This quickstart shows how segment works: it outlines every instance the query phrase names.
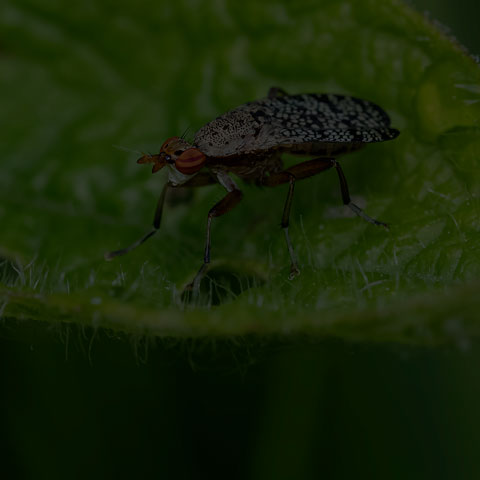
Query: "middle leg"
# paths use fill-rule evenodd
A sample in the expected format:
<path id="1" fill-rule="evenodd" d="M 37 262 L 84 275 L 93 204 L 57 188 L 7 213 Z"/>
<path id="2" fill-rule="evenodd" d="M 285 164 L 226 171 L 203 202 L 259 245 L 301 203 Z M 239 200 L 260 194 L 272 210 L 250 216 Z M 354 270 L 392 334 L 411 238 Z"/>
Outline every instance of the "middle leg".
<path id="1" fill-rule="evenodd" d="M 300 274 L 296 257 L 289 234 L 289 221 L 291 206 L 293 199 L 294 189 L 296 180 L 307 178 L 330 168 L 333 166 L 333 159 L 314 159 L 293 166 L 287 170 L 273 174 L 263 180 L 263 185 L 268 186 L 275 186 L 289 182 L 289 188 L 282 216 L 281 226 L 284 231 L 286 241 L 291 263 L 289 278 L 291 280 Z"/>
<path id="2" fill-rule="evenodd" d="M 314 175 L 322 171 L 327 170 L 333 167 L 337 172 L 339 180 L 343 203 L 359 216 L 370 223 L 378 226 L 382 226 L 388 230 L 388 224 L 375 219 L 366 214 L 363 210 L 354 203 L 351 200 L 346 179 L 340 164 L 333 158 L 319 158 L 300 163 L 282 171 L 269 176 L 263 181 L 263 185 L 268 186 L 274 186 L 289 182 L 292 174 L 297 181 Z"/>
<path id="3" fill-rule="evenodd" d="M 362 209 L 352 202 L 349 193 L 347 182 L 339 163 L 333 158 L 317 158 L 293 166 L 283 171 L 270 175 L 263 180 L 262 184 L 266 186 L 277 186 L 289 182 L 290 186 L 283 212 L 281 225 L 284 230 L 288 249 L 291 261 L 291 271 L 289 278 L 291 279 L 300 273 L 288 231 L 290 210 L 293 199 L 294 187 L 296 181 L 313 176 L 321 172 L 332 168 L 336 169 L 339 179 L 343 203 L 359 216 L 370 223 L 378 226 L 382 226 L 388 230 L 388 225 L 369 216 Z"/>

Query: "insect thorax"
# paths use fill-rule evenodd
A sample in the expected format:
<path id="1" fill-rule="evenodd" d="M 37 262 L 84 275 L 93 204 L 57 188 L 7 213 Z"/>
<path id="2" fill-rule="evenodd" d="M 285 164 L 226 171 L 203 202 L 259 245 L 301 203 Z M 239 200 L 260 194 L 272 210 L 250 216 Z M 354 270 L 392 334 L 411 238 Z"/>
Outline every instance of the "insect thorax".
<path id="1" fill-rule="evenodd" d="M 268 174 L 278 172 L 283 169 L 283 163 L 279 152 L 273 151 L 271 152 L 264 152 L 261 154 L 242 154 L 225 158 L 209 158 L 208 163 L 211 168 L 220 168 L 227 172 L 231 173 L 246 181 L 261 184 L 263 178 Z"/>
<path id="2" fill-rule="evenodd" d="M 194 176 L 196 175 L 196 173 L 188 175 L 182 173 L 176 169 L 174 165 L 169 164 L 168 167 L 168 180 L 170 184 L 174 186 L 178 186 L 184 184 Z"/>

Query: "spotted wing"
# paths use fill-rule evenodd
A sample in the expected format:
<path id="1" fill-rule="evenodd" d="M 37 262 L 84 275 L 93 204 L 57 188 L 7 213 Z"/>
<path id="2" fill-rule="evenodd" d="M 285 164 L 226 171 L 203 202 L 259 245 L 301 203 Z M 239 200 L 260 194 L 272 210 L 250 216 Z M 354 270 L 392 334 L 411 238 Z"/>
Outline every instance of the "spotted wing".
<path id="1" fill-rule="evenodd" d="M 223 157 L 241 154 L 254 153 L 284 146 L 315 142 L 350 143 L 367 143 L 385 141 L 395 138 L 399 133 L 396 129 L 390 128 L 390 118 L 377 104 L 350 96 L 327 94 L 301 94 L 267 98 L 245 104 L 224 114 L 202 127 L 195 135 L 194 144 L 208 156 Z"/>

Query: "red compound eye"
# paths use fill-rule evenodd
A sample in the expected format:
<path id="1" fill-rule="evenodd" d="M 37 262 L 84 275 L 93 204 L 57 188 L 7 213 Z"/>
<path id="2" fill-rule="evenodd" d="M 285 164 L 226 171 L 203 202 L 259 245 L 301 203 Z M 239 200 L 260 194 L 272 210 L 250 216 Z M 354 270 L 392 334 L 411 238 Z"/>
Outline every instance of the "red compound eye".
<path id="1" fill-rule="evenodd" d="M 204 154 L 199 150 L 195 148 L 191 148 L 186 150 L 176 159 L 175 164 L 176 169 L 183 174 L 190 175 L 199 171 L 203 167 L 206 158 Z"/>

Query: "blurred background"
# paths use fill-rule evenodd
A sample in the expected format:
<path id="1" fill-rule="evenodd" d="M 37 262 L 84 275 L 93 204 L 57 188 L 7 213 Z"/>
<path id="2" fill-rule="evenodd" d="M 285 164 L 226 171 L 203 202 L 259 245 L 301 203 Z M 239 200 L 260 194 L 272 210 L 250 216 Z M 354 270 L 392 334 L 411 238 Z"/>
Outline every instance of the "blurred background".
<path id="1" fill-rule="evenodd" d="M 480 479 L 479 449 L 480 441 L 480 397 L 479 346 L 459 343 L 456 347 L 417 347 L 394 344 L 357 344 L 338 339 L 233 337 L 202 339 L 157 339 L 125 335 L 75 326 L 34 326 L 29 322 L 12 325 L 4 319 L 0 339 L 1 370 L 0 450 L 2 454 L 0 472 L 5 479 L 117 478 L 122 477 L 152 478 L 307 479 L 321 478 Z M 64 58 L 72 48 L 80 59 L 89 56 L 78 39 L 102 40 L 104 31 L 87 29 L 95 9 L 72 5 L 67 16 L 74 42 L 60 45 L 53 63 L 68 87 L 52 93 L 55 110 L 42 112 L 45 118 L 60 118 L 66 126 L 75 110 L 82 111 L 81 103 L 62 109 L 63 99 L 69 88 L 94 89 L 99 77 L 69 70 Z M 137 109 L 134 121 L 160 107 L 144 101 L 142 87 L 152 89 L 157 71 L 130 70 L 126 78 L 97 58 L 103 86 L 113 97 L 122 90 L 121 82 L 133 82 L 138 90 L 127 100 L 140 106 L 96 113 L 95 129 L 78 129 L 83 139 L 93 140 L 109 129 L 109 118 Z M 477 33 L 480 4 L 471 0 L 416 0 L 413 4 L 451 28 L 456 37 L 474 53 L 480 53 L 480 39 Z M 30 20 L 43 8 L 49 8 L 50 21 L 55 21 L 55 1 L 38 4 L 26 0 L 21 7 L 27 14 L 18 17 L 12 2 L 5 8 L 2 29 L 12 25 L 47 42 L 56 42 L 55 33 Z M 102 198 L 107 213 L 141 204 L 136 189 L 145 178 L 123 163 L 132 175 L 132 185 L 119 206 L 109 197 Z M 107 44 L 108 54 L 128 64 L 163 62 L 147 48 L 129 58 L 126 44 Z M 178 23 L 166 25 L 179 52 L 194 48 L 197 37 Z M 191 77 L 181 79 L 188 85 L 200 82 L 206 99 L 197 100 L 203 115 L 208 115 L 208 97 L 213 88 L 207 73 L 200 79 L 193 63 Z M 74 180 L 74 200 L 96 211 L 84 194 L 89 179 L 80 175 Z M 126 145 L 136 145 L 157 128 L 153 125 L 129 129 Z M 43 138 L 64 134 L 62 129 L 52 132 L 45 127 L 35 146 L 27 145 L 18 157 L 31 155 L 33 149 L 43 149 Z M 38 77 L 38 90 L 22 92 L 25 97 L 39 98 L 48 71 Z M 29 47 L 40 65 L 45 60 L 42 48 L 34 43 Z M 189 126 L 180 114 L 174 120 L 179 131 Z M 8 91 L 2 91 L 3 104 L 14 110 Z M 182 56 L 164 68 L 180 71 Z M 42 249 L 54 256 L 57 244 L 41 244 Z M 20 136 L 23 125 L 13 125 L 11 141 Z M 156 12 L 160 17 L 171 13 L 167 2 Z M 66 161 L 77 161 L 75 152 L 63 152 Z M 116 3 L 105 0 L 99 3 L 115 11 Z M 153 16 L 144 29 L 157 29 Z M 133 27 L 125 20 L 120 27 L 131 33 Z M 198 29 L 208 38 L 210 25 L 207 18 L 204 30 Z M 202 9 L 200 2 L 191 1 L 191 9 Z M 94 174 L 96 161 L 85 160 Z M 2 75 L 21 82 L 5 69 Z M 35 121 L 23 110 L 24 122 Z M 81 227 L 71 226 L 72 239 Z M 59 199 L 68 194 L 58 186 Z M 11 116 L 4 114 L 3 119 L 12 126 Z M 115 179 L 103 178 L 103 182 L 115 184 Z M 222 18 L 222 1 L 216 6 Z M 0 187 L 10 180 L 3 176 Z M 3 33 L 0 29 L 0 55 Z M 132 6 L 131 19 L 137 14 Z M 38 186 L 44 181 L 39 173 Z M 30 239 L 34 250 L 36 238 Z"/>
<path id="2" fill-rule="evenodd" d="M 454 36 L 474 54 L 479 54 L 480 50 L 480 39 L 474 24 L 473 18 L 479 13 L 479 4 L 473 0 L 461 0 L 457 2 L 450 0 L 414 0 L 409 3 L 419 10 L 429 13 L 432 18 L 437 20 L 450 29 Z"/>

